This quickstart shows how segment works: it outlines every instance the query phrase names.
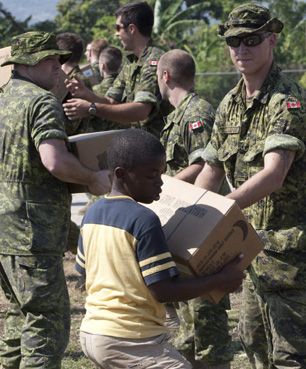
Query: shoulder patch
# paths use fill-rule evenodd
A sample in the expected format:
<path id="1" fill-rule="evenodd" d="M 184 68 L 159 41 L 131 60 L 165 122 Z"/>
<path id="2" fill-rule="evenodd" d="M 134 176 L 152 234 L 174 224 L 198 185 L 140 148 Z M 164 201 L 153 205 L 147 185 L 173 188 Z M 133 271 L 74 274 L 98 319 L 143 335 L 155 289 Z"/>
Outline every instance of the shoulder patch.
<path id="1" fill-rule="evenodd" d="M 202 121 L 197 121 L 195 122 L 189 123 L 188 127 L 190 132 L 197 131 L 201 131 L 204 126 L 204 122 Z"/>
<path id="2" fill-rule="evenodd" d="M 300 109 L 301 107 L 301 102 L 295 98 L 293 97 L 289 97 L 286 101 L 287 110 L 288 109 Z"/>
<path id="3" fill-rule="evenodd" d="M 158 64 L 158 60 L 149 60 L 149 65 L 153 66 L 157 66 Z"/>

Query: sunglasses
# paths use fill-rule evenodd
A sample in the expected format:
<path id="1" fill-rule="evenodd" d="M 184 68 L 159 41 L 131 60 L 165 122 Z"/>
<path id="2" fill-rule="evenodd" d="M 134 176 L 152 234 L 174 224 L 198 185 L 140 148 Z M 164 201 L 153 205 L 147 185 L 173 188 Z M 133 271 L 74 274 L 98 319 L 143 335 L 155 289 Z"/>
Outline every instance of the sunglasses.
<path id="1" fill-rule="evenodd" d="M 115 29 L 118 33 L 121 29 L 124 29 L 128 27 L 128 26 L 121 25 L 117 24 L 115 24 Z"/>
<path id="2" fill-rule="evenodd" d="M 264 41 L 265 38 L 269 37 L 272 33 L 262 33 L 260 34 L 256 34 L 248 36 L 241 37 L 235 36 L 230 37 L 226 37 L 225 40 L 228 46 L 233 47 L 239 47 L 241 43 L 242 42 L 245 46 L 250 47 L 254 47 L 260 44 Z"/>

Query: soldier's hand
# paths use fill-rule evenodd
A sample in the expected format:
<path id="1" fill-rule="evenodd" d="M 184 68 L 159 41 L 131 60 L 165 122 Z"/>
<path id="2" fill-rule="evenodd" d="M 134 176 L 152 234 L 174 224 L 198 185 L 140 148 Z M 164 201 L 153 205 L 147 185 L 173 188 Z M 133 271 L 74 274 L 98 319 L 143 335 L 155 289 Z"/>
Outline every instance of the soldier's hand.
<path id="1" fill-rule="evenodd" d="M 88 110 L 90 106 L 91 103 L 85 100 L 79 99 L 73 98 L 75 99 L 70 99 L 66 102 L 63 104 L 63 108 L 66 115 L 69 119 L 74 120 L 83 118 L 89 115 Z"/>
<path id="2" fill-rule="evenodd" d="M 84 82 L 76 77 L 72 78 L 74 79 L 66 79 L 65 82 L 66 87 L 71 94 L 72 96 L 80 98 L 87 100 L 90 100 L 92 92 L 91 91 L 84 83 Z"/>
<path id="3" fill-rule="evenodd" d="M 94 195 L 102 195 L 110 191 L 111 187 L 110 172 L 109 170 L 102 170 L 95 173 L 94 180 L 91 184 L 88 185 L 89 189 L 89 192 Z"/>

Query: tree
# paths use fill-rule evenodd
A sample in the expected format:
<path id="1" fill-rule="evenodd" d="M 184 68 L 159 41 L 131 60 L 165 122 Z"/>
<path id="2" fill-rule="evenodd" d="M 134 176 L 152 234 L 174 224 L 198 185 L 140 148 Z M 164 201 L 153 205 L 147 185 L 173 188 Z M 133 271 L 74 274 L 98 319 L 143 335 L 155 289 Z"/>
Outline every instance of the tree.
<path id="1" fill-rule="evenodd" d="M 56 18 L 57 30 L 59 32 L 64 32 L 66 31 L 79 33 L 86 42 L 90 41 L 94 37 L 101 37 L 109 39 L 112 39 L 114 32 L 114 25 L 115 21 L 114 14 L 117 8 L 124 3 L 129 2 L 116 0 L 111 1 L 103 0 L 59 0 L 57 5 L 58 15 Z"/>

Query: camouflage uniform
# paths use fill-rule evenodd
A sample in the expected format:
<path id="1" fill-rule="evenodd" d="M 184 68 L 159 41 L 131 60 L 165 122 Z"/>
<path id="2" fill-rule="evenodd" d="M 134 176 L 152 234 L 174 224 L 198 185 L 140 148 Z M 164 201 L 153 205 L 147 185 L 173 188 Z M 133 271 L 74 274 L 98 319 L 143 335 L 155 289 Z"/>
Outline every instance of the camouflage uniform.
<path id="1" fill-rule="evenodd" d="M 62 107 L 53 94 L 41 88 L 14 72 L 13 77 L 3 90 L 0 101 L 0 128 L 2 133 L 0 140 L 1 155 L 0 166 L 0 240 L 1 244 L 0 263 L 1 285 L 10 305 L 6 313 L 4 333 L 0 343 L 0 362 L 6 368 L 43 368 L 58 369 L 69 338 L 70 319 L 69 300 L 63 269 L 62 258 L 67 242 L 70 214 L 71 196 L 68 191 L 68 186 L 50 174 L 42 164 L 38 150 L 39 146 L 44 140 L 53 139 L 68 140 L 64 128 Z M 47 55 L 66 55 L 71 53 L 58 51 L 54 35 L 41 32 L 30 32 L 13 38 L 12 43 L 12 57 L 5 63 L 36 64 Z"/>
<path id="2" fill-rule="evenodd" d="M 107 93 L 108 89 L 112 86 L 117 76 L 117 74 L 113 74 L 105 77 L 103 79 L 99 84 L 94 86 L 93 89 L 94 92 L 98 95 L 103 96 Z"/>
<path id="3" fill-rule="evenodd" d="M 306 139 L 305 122 L 305 98 L 300 87 L 281 73 L 279 68 L 273 65 L 263 85 L 250 104 L 246 106 L 245 88 L 243 80 L 225 96 L 218 109 L 211 141 L 204 154 L 205 160 L 211 164 L 223 166 L 228 179 L 234 188 L 238 187 L 264 167 L 264 155 L 270 151 L 277 150 L 288 150 L 296 152 L 296 156 L 281 189 L 262 199 L 245 210 L 245 214 L 264 240 L 265 249 L 255 260 L 250 268 L 250 279 L 244 283 L 244 295 L 240 325 L 241 339 L 254 368 L 282 368 L 286 367 L 305 368 L 306 364 L 306 227 L 305 219 L 306 193 L 305 181 L 306 159 L 304 143 Z"/>
<path id="4" fill-rule="evenodd" d="M 94 77 L 98 82 L 98 84 L 102 82 L 103 80 L 101 74 L 100 75 L 99 62 L 97 61 L 93 63 L 92 62 L 91 66 L 93 73 Z"/>
<path id="5" fill-rule="evenodd" d="M 231 338 L 228 332 L 228 327 L 226 309 L 229 309 L 229 300 L 227 296 L 217 305 L 213 304 L 202 298 L 197 298 L 184 303 L 179 303 L 179 308 L 177 311 L 180 321 L 180 328 L 173 342 L 176 348 L 182 352 L 190 361 L 197 360 L 202 360 L 210 364 L 217 364 L 230 361 L 233 355 L 230 348 Z M 214 121 L 214 111 L 211 105 L 196 94 L 190 92 L 186 96 L 175 110 L 168 115 L 166 124 L 161 134 L 161 140 L 166 150 L 166 157 L 167 165 L 166 174 L 173 176 L 192 164 L 202 160 L 203 152 L 209 141 Z"/>
<path id="6" fill-rule="evenodd" d="M 158 86 L 156 72 L 158 60 L 163 53 L 163 51 L 155 47 L 148 46 L 143 52 L 139 59 L 133 54 L 128 55 L 118 76 L 115 80 L 112 87 L 107 92 L 106 96 L 115 100 L 120 103 L 133 102 L 149 103 L 153 105 L 153 108 L 148 118 L 144 121 L 131 123 L 131 126 L 137 128 L 145 129 L 159 137 L 163 124 L 163 119 L 162 117 L 168 114 L 168 107 L 164 108 L 161 103 L 161 98 Z"/>

